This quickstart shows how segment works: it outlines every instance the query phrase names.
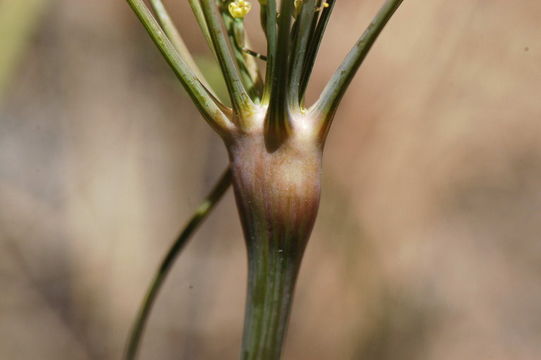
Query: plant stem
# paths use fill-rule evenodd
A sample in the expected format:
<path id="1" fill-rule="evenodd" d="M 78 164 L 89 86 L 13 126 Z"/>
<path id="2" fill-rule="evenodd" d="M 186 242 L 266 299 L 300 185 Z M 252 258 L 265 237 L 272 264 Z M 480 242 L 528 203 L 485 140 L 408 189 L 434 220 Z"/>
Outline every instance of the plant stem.
<path id="1" fill-rule="evenodd" d="M 325 115 L 323 119 L 325 129 L 321 133 L 326 135 L 329 126 L 333 116 L 342 98 L 359 68 L 362 64 L 368 53 L 387 23 L 404 0 L 386 0 L 372 21 L 358 40 L 334 74 L 322 93 L 318 101 L 314 106 L 316 111 Z"/>
<path id="2" fill-rule="evenodd" d="M 187 64 L 191 68 L 194 73 L 209 90 L 211 90 L 206 82 L 204 77 L 194 60 L 181 35 L 180 34 L 163 3 L 161 0 L 150 0 L 150 3 L 160 25 L 181 57 Z"/>
<path id="3" fill-rule="evenodd" d="M 235 195 L 244 232 L 248 256 L 248 287 L 244 331 L 241 360 L 275 360 L 280 358 L 288 322 L 296 280 L 303 254 L 315 220 L 319 203 L 321 152 L 315 145 L 293 139 L 289 139 L 276 150 L 268 152 L 263 135 L 250 135 L 229 146 Z"/>
<path id="4" fill-rule="evenodd" d="M 238 114 L 251 113 L 254 105 L 247 92 L 247 90 L 242 82 L 240 71 L 237 65 L 232 44 L 231 44 L 218 6 L 216 0 L 201 0 L 201 6 L 212 41 L 215 52 L 225 80 L 234 110 Z"/>
<path id="5" fill-rule="evenodd" d="M 188 0 L 191 7 L 196 20 L 206 40 L 208 45 L 212 50 L 215 54 L 212 41 L 207 23 L 206 22 L 204 14 L 201 5 L 200 0 Z"/>
<path id="6" fill-rule="evenodd" d="M 261 22 L 267 41 L 267 58 L 264 89 L 262 100 L 262 104 L 269 104 L 272 90 L 273 80 L 274 63 L 276 60 L 277 32 L 276 26 L 277 24 L 277 9 L 276 0 L 264 0 L 266 1 L 259 0 L 261 11 Z"/>
<path id="7" fill-rule="evenodd" d="M 336 2 L 335 0 L 327 0 L 325 3 L 329 5 L 325 8 L 320 1 L 320 6 L 322 6 L 320 18 L 318 19 L 316 27 L 310 39 L 309 46 L 305 59 L 305 63 L 301 80 L 300 90 L 299 93 L 300 97 L 299 101 L 303 99 L 305 94 L 308 83 L 313 70 L 318 52 L 328 23 Z"/>
<path id="8" fill-rule="evenodd" d="M 267 64 L 262 97 L 259 103 L 260 92 L 250 91 L 252 84 L 239 69 L 246 65 L 246 56 L 243 52 L 244 25 L 223 12 L 227 1 L 211 0 L 189 0 L 198 23 L 217 56 L 234 109 L 226 108 L 205 88 L 173 45 L 142 0 L 127 0 L 207 121 L 222 136 L 229 153 L 231 167 L 189 223 L 166 256 L 147 294 L 132 331 L 126 357 L 130 360 L 135 357 L 145 323 L 160 287 L 181 248 L 232 182 L 246 243 L 248 256 L 248 286 L 241 360 L 280 360 L 292 303 L 295 285 L 304 251 L 310 236 L 319 206 L 321 161 L 325 139 L 336 110 L 352 79 L 380 33 L 403 0 L 387 0 L 331 79 L 318 100 L 308 111 L 304 111 L 303 98 L 320 44 L 335 2 L 319 0 L 304 0 L 300 14 L 295 14 L 295 2 L 291 0 L 280 0 L 280 13 L 276 12 L 278 0 L 260 0 L 262 25 L 267 39 Z M 159 0 L 154 0 L 155 9 L 171 38 L 175 38 L 174 29 Z M 225 27 L 228 21 L 230 26 L 228 33 Z"/>
<path id="9" fill-rule="evenodd" d="M 248 291 L 241 359 L 246 360 L 264 360 L 279 359 L 281 354 L 290 314 L 296 280 L 300 266 L 300 257 L 290 254 L 290 249 L 285 249 L 275 245 L 280 241 L 268 241 L 268 239 L 258 239 L 257 244 L 249 249 Z"/>
<path id="10" fill-rule="evenodd" d="M 291 50 L 291 25 L 294 8 L 294 1 L 282 1 L 280 4 L 280 15 L 278 21 L 278 33 L 275 58 L 272 64 L 271 77 L 267 81 L 272 81 L 269 107 L 267 117 L 265 121 L 265 129 L 267 146 L 276 148 L 287 137 L 290 124 L 288 124 L 289 116 L 288 97 L 289 67 L 289 62 Z"/>
<path id="11" fill-rule="evenodd" d="M 197 229 L 210 213 L 225 193 L 231 184 L 231 172 L 229 167 L 224 173 L 208 195 L 205 200 L 198 208 L 192 217 L 187 223 L 179 236 L 175 241 L 164 258 L 148 289 L 140 308 L 129 336 L 124 359 L 131 360 L 135 359 L 148 317 L 161 287 L 180 252 Z"/>
<path id="12" fill-rule="evenodd" d="M 316 11 L 316 0 L 305 0 L 302 5 L 301 13 L 297 16 L 296 27 L 297 25 L 298 32 L 295 43 L 293 47 L 291 64 L 291 69 L 288 98 L 290 107 L 293 111 L 300 111 L 300 98 L 301 82 L 305 59 L 308 48 L 308 42 L 313 28 L 314 20 L 319 15 Z"/>
<path id="13" fill-rule="evenodd" d="M 205 119 L 219 134 L 224 134 L 234 126 L 227 116 L 222 110 L 224 106 L 218 102 L 195 75 L 187 64 L 181 57 L 154 17 L 149 10 L 143 0 L 127 0 L 130 5 L 146 29 L 148 33 L 167 61 Z"/>

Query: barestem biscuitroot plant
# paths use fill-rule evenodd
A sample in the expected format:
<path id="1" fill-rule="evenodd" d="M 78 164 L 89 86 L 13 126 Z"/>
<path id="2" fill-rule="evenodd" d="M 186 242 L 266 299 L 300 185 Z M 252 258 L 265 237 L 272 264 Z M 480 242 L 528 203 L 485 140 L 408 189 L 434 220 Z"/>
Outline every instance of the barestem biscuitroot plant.
<path id="1" fill-rule="evenodd" d="M 305 103 L 305 93 L 322 39 L 336 0 L 259 0 L 261 25 L 267 41 L 266 54 L 260 55 L 250 49 L 243 22 L 253 6 L 248 0 L 188 0 L 199 25 L 220 66 L 227 88 L 231 106 L 226 106 L 208 85 L 197 67 L 161 1 L 149 0 L 153 12 L 140 0 L 127 0 L 206 121 L 223 139 L 229 155 L 230 165 L 208 198 L 194 216 L 165 258 L 149 290 L 132 331 L 126 353 L 128 360 L 135 357 L 145 323 L 157 293 L 177 254 L 198 225 L 206 216 L 232 182 L 244 234 L 248 257 L 248 286 L 241 360 L 272 360 L 280 358 L 290 312 L 295 284 L 305 247 L 309 239 L 319 206 L 322 153 L 330 126 L 339 104 L 354 76 L 374 42 L 403 0 L 387 0 L 331 78 L 316 102 L 309 106 Z M 264 76 L 260 75 L 257 62 L 265 62 Z"/>

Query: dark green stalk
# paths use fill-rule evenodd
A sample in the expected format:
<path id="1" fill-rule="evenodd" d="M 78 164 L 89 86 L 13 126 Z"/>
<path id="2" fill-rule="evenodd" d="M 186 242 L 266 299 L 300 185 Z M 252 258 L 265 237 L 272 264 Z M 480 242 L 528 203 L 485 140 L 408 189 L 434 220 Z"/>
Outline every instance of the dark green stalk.
<path id="1" fill-rule="evenodd" d="M 238 66 L 235 57 L 233 48 L 228 36 L 220 11 L 215 0 L 201 0 L 201 5 L 210 34 L 215 52 L 224 77 L 235 113 L 239 116 L 238 121 L 242 121 L 243 117 L 242 114 L 251 113 L 254 105 L 247 92 L 243 84 Z"/>
<path id="2" fill-rule="evenodd" d="M 154 18 L 142 0 L 127 0 L 130 5 L 163 55 L 190 96 L 200 112 L 208 123 L 220 134 L 226 133 L 233 125 L 227 116 L 222 111 L 223 105 L 217 103 L 217 102 L 194 74 L 186 62 L 180 56 L 164 32 Z"/>
<path id="3" fill-rule="evenodd" d="M 298 92 L 298 98 L 297 100 L 301 108 L 304 108 L 304 100 L 303 95 L 304 97 L 303 79 L 305 71 L 307 60 L 306 58 L 309 56 L 311 43 L 313 41 L 317 27 L 318 21 L 320 17 L 320 11 L 318 7 L 314 10 L 316 11 L 312 19 L 309 30 L 307 49 L 306 49 L 304 57 L 304 63 L 302 67 L 302 70 Z M 317 6 L 321 6 L 322 0 L 317 0 L 316 3 Z"/>
<path id="4" fill-rule="evenodd" d="M 294 8 L 294 4 L 293 0 L 281 1 L 280 14 L 278 24 L 278 35 L 276 52 L 271 71 L 272 75 L 268 80 L 272 81 L 270 102 L 267 117 L 265 121 L 265 130 L 267 146 L 272 149 L 280 145 L 287 138 L 289 125 L 286 121 L 289 119 L 288 96 L 289 69 L 291 34 L 291 24 Z"/>
<path id="5" fill-rule="evenodd" d="M 193 13 L 200 28 L 207 41 L 208 46 L 214 51 L 210 34 L 208 26 L 206 22 L 204 14 L 202 9 L 200 0 L 188 0 L 192 9 Z"/>
<path id="6" fill-rule="evenodd" d="M 308 44 L 314 20 L 317 16 L 316 7 L 317 0 L 304 0 L 301 11 L 296 21 L 297 33 L 292 52 L 293 56 L 291 62 L 291 70 L 288 96 L 290 108 L 293 111 L 300 111 L 300 99 L 301 81 Z"/>
<path id="7" fill-rule="evenodd" d="M 262 26 L 267 40 L 267 59 L 264 90 L 262 100 L 262 104 L 269 104 L 272 90 L 273 83 L 272 81 L 276 58 L 277 36 L 277 11 L 276 0 L 259 0 L 261 9 L 261 14 L 260 14 Z"/>
<path id="8" fill-rule="evenodd" d="M 258 103 L 261 100 L 262 80 L 254 57 L 246 52 L 248 41 L 244 25 L 244 21 L 241 19 L 234 19 L 227 10 L 223 10 L 222 12 L 225 24 L 228 30 L 230 40 L 234 46 L 234 52 L 241 75 L 242 81 L 250 97 L 254 102 Z"/>
<path id="9" fill-rule="evenodd" d="M 403 0 L 387 0 L 339 67 L 334 74 L 315 105 L 316 112 L 323 115 L 322 119 L 323 123 L 322 136 L 326 136 L 329 127 L 335 112 L 341 100 L 357 71 L 363 62 L 372 46 L 387 23 L 398 8 Z"/>
<path id="10" fill-rule="evenodd" d="M 301 81 L 299 94 L 300 98 L 300 102 L 304 97 L 309 80 L 312 73 L 320 46 L 329 20 L 336 1 L 334 0 L 327 0 L 328 7 L 323 7 L 316 27 L 309 41 L 309 47 L 305 58 L 305 62 Z M 320 1 L 320 6 L 324 6 L 322 4 L 325 0 Z"/>
<path id="11" fill-rule="evenodd" d="M 124 358 L 127 360 L 131 360 L 135 359 L 148 317 L 161 287 L 180 252 L 197 229 L 208 216 L 216 205 L 221 199 L 231 184 L 231 170 L 228 168 L 224 173 L 208 195 L 205 200 L 198 208 L 192 217 L 187 223 L 179 236 L 175 241 L 162 261 L 158 271 L 153 279 L 142 303 L 131 331 L 127 345 Z"/>

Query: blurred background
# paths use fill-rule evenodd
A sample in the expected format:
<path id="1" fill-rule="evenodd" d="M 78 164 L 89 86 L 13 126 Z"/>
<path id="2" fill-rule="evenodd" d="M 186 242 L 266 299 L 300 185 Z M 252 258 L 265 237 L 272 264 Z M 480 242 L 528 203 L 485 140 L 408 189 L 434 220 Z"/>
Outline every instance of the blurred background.
<path id="1" fill-rule="evenodd" d="M 335 120 L 325 153 L 323 198 L 320 213 L 301 271 L 284 359 L 441 360 L 453 359 L 530 360 L 541 359 L 541 2 L 534 0 L 406 0 L 379 39 L 350 89 Z M 0 359 L 119 359 L 129 327 L 149 282 L 170 243 L 228 162 L 222 143 L 200 117 L 125 1 L 0 0 Z M 245 289 L 246 265 L 244 246 L 233 198 L 230 192 L 181 256 L 158 299 L 142 345 L 141 359 L 237 359 L 240 345 Z M 383 1 L 339 0 L 323 45 L 310 92 L 313 100 Z M 165 1 L 184 37 L 209 77 L 216 77 L 216 69 L 185 1 Z M 255 50 L 264 49 L 255 11 L 249 18 Z"/>

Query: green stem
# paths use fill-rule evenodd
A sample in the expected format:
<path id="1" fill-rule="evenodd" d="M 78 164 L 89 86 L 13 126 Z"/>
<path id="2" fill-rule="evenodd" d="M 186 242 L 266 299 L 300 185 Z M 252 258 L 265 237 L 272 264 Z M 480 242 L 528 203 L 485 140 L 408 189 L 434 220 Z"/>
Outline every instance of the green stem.
<path id="1" fill-rule="evenodd" d="M 270 148 L 277 148 L 288 136 L 290 125 L 288 121 L 290 117 L 288 104 L 288 88 L 289 76 L 291 33 L 291 24 L 294 7 L 294 1 L 281 1 L 280 14 L 278 21 L 278 37 L 277 41 L 275 59 L 272 64 L 271 73 L 271 77 L 267 80 L 272 82 L 270 100 L 267 117 L 265 121 L 265 130 L 267 145 Z"/>
<path id="2" fill-rule="evenodd" d="M 318 101 L 314 106 L 315 112 L 323 115 L 322 119 L 323 123 L 322 136 L 325 136 L 338 106 L 348 87 L 372 46 L 387 23 L 403 1 L 404 0 L 387 0 L 362 35 L 358 40 L 334 74 L 322 93 Z"/>
<path id="3" fill-rule="evenodd" d="M 201 0 L 201 6 L 210 34 L 215 52 L 224 77 L 235 113 L 239 115 L 242 120 L 242 114 L 251 113 L 254 105 L 247 92 L 242 81 L 239 69 L 237 65 L 232 45 L 230 41 L 221 15 L 219 9 L 215 0 Z"/>
<path id="4" fill-rule="evenodd" d="M 135 359 L 147 320 L 160 289 L 177 257 L 188 241 L 200 225 L 207 217 L 223 196 L 231 184 L 231 171 L 228 167 L 206 198 L 204 202 L 200 205 L 192 217 L 185 226 L 178 238 L 175 241 L 164 258 L 148 289 L 137 315 L 135 322 L 131 330 L 124 357 L 127 360 L 131 360 Z"/>
<path id="5" fill-rule="evenodd" d="M 261 9 L 261 21 L 267 41 L 267 56 L 265 80 L 264 90 L 262 100 L 262 104 L 268 104 L 270 100 L 273 82 L 272 83 L 273 75 L 274 63 L 276 60 L 277 32 L 277 11 L 276 0 L 259 0 Z"/>
<path id="6" fill-rule="evenodd" d="M 204 14 L 202 9 L 200 0 L 188 0 L 189 2 L 197 22 L 206 40 L 209 47 L 214 51 L 210 34 L 208 26 L 206 22 Z"/>
<path id="7" fill-rule="evenodd" d="M 261 135 L 240 139 L 228 146 L 232 166 L 234 190 L 246 242 L 248 257 L 248 285 L 244 331 L 241 360 L 277 360 L 281 355 L 293 298 L 294 289 L 303 254 L 315 220 L 319 203 L 320 183 L 321 154 L 317 146 L 293 139 L 288 140 L 277 150 L 269 152 Z"/>
<path id="8" fill-rule="evenodd" d="M 271 246 L 259 246 L 251 250 L 250 254 L 247 305 L 245 317 L 244 332 L 241 359 L 246 360 L 272 360 L 280 358 L 282 351 L 291 309 L 295 285 L 300 265 L 300 261 L 287 254 L 287 249 L 282 249 Z"/>
<path id="9" fill-rule="evenodd" d="M 183 39 L 170 16 L 162 1 L 160 0 L 150 0 L 150 3 L 154 12 L 156 13 L 157 19 L 164 31 L 179 54 L 186 62 L 195 74 L 207 88 L 210 91 L 214 94 L 213 89 L 211 89 L 193 58 Z"/>
<path id="10" fill-rule="evenodd" d="M 151 0 L 150 3 L 154 11 L 161 26 L 173 45 L 180 55 L 186 62 L 199 78 L 202 78 L 201 74 L 178 30 L 174 24 L 167 10 L 163 4 L 162 0 Z"/>
<path id="11" fill-rule="evenodd" d="M 205 119 L 218 133 L 225 135 L 229 129 L 235 128 L 226 114 L 221 110 L 225 107 L 217 101 L 194 74 L 186 62 L 180 56 L 145 4 L 143 0 L 127 0 L 130 5 L 165 58 Z"/>
<path id="12" fill-rule="evenodd" d="M 321 15 L 318 20 L 316 27 L 310 39 L 304 65 L 300 88 L 300 98 L 301 102 L 304 97 L 315 62 L 324 34 L 335 4 L 335 0 L 327 0 L 325 3 L 329 5 L 326 7 L 323 6 L 324 1 L 320 1 L 320 6 L 322 6 Z"/>
<path id="13" fill-rule="evenodd" d="M 233 44 L 234 52 L 238 67 L 241 74 L 241 79 L 251 99 L 256 103 L 260 101 L 261 95 L 262 80 L 254 57 L 246 53 L 245 49 L 249 47 L 249 43 L 244 24 L 243 19 L 235 19 L 227 12 L 223 12 L 223 19 L 227 29 L 231 43 Z"/>
<path id="14" fill-rule="evenodd" d="M 305 58 L 308 48 L 308 42 L 311 34 L 312 26 L 317 15 L 316 8 L 316 0 L 305 0 L 302 4 L 302 10 L 297 19 L 298 33 L 292 52 L 292 56 L 291 77 L 289 86 L 290 88 L 288 96 L 290 109 L 293 111 L 299 111 L 300 107 L 300 100 L 301 82 Z"/>

